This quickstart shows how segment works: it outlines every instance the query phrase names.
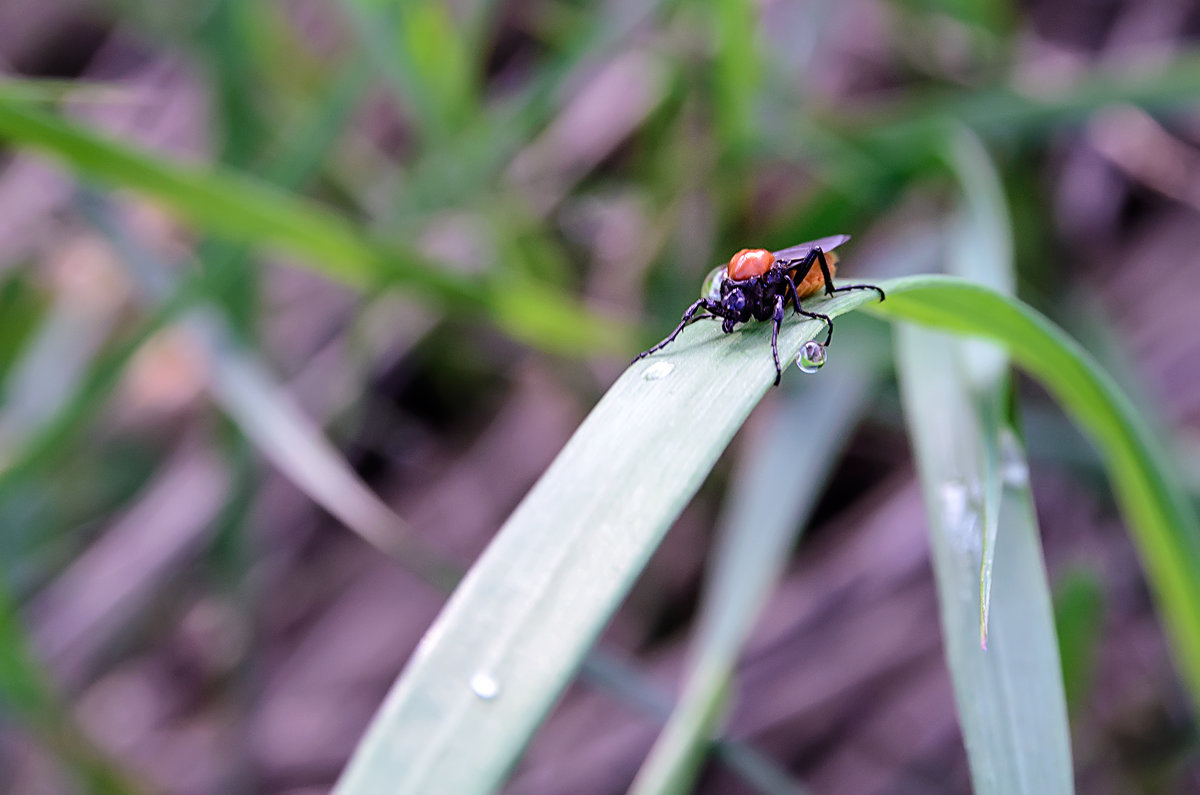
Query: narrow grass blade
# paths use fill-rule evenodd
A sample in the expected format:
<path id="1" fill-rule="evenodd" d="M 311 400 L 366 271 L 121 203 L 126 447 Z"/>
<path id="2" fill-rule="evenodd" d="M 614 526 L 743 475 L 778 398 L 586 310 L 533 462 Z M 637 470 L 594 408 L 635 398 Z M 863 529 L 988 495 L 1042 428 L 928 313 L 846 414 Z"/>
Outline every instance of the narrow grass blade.
<path id="1" fill-rule="evenodd" d="M 1200 523 L 1183 490 L 1173 477 L 1173 469 L 1163 449 L 1138 412 L 1096 360 L 1042 315 L 1016 300 L 971 283 L 948 277 L 925 276 L 899 279 L 887 283 L 888 300 L 871 311 L 893 318 L 909 320 L 962 334 L 986 337 L 1002 344 L 1017 364 L 1037 378 L 1095 442 L 1105 463 L 1118 502 L 1139 551 L 1171 642 L 1179 670 L 1196 703 L 1200 705 Z"/>
<path id="2" fill-rule="evenodd" d="M 393 88 L 400 103 L 408 108 L 407 120 L 427 143 L 442 139 L 456 131 L 476 108 L 472 67 L 465 41 L 465 31 L 455 23 L 449 7 L 443 3 L 426 0 L 341 0 L 365 50 Z"/>
<path id="3" fill-rule="evenodd" d="M 404 561 L 408 566 L 429 581 L 449 589 L 458 579 L 457 573 L 443 561 L 435 558 L 412 535 L 411 528 L 385 503 L 370 490 L 312 420 L 296 405 L 284 388 L 274 381 L 263 364 L 248 352 L 240 349 L 220 322 L 211 314 L 192 312 L 185 323 L 209 354 L 211 366 L 211 391 L 218 404 L 236 421 L 239 427 L 258 449 L 304 493 L 373 546 Z"/>
<path id="4" fill-rule="evenodd" d="M 733 483 L 725 511 L 718 523 L 715 547 L 682 695 L 638 776 L 633 789 L 634 793 L 689 792 L 720 721 L 740 650 L 762 608 L 788 564 L 788 554 L 823 488 L 829 469 L 854 426 L 875 382 L 877 368 L 871 360 L 867 329 L 852 327 L 847 319 L 838 326 L 838 353 L 816 379 L 806 379 L 802 390 L 789 395 L 769 427 L 746 442 L 747 455 Z"/>
<path id="5" fill-rule="evenodd" d="M 1101 636 L 1105 594 L 1103 584 L 1095 574 L 1080 569 L 1063 576 L 1057 585 L 1055 596 L 1055 618 L 1063 672 L 1064 685 L 1069 714 L 1074 715 L 1085 699 L 1090 688 Z"/>
<path id="6" fill-rule="evenodd" d="M 25 728 L 63 763 L 83 792 L 107 795 L 139 792 L 140 788 L 129 775 L 105 757 L 75 724 L 68 708 L 53 691 L 33 653 L 29 639 L 17 611 L 16 605 L 5 587 L 0 587 L 0 717 L 15 716 Z"/>
<path id="7" fill-rule="evenodd" d="M 0 91 L 0 138 L 52 155 L 83 175 L 142 192 L 158 200 L 188 220 L 208 230 L 235 239 L 279 245 L 303 256 L 310 257 L 332 278 L 360 287 L 375 283 L 387 273 L 387 265 L 347 221 L 312 204 L 298 201 L 281 191 L 235 173 L 165 161 L 20 102 Z M 410 261 L 396 264 L 397 269 L 420 270 Z"/>
<path id="8" fill-rule="evenodd" d="M 372 239 L 347 220 L 312 203 L 235 172 L 174 163 L 147 154 L 45 112 L 5 93 L 0 85 L 0 139 L 52 155 L 84 176 L 145 194 L 206 231 L 235 241 L 275 246 L 295 254 L 328 277 L 362 289 L 391 285 L 405 287 L 444 306 L 482 314 L 518 339 L 544 349 L 574 354 L 622 350 L 632 347 L 629 329 L 601 319 L 555 289 L 508 276 L 470 278 L 436 266 L 401 246 Z"/>
<path id="9" fill-rule="evenodd" d="M 986 479 L 999 477 L 999 468 L 979 453 L 986 445 L 982 437 L 1004 435 L 1013 469 L 1025 464 L 1016 436 L 980 408 L 977 383 L 967 371 L 960 340 L 903 323 L 897 330 L 897 362 L 908 423 L 925 496 L 945 646 L 975 792 L 981 795 L 1049 795 L 1073 792 L 1070 741 L 1049 589 L 1026 475 L 1003 487 L 994 517 L 985 518 Z M 989 553 L 996 559 L 992 617 L 995 640 L 988 651 L 979 643 L 979 571 Z M 998 519 L 999 528 L 986 529 L 986 521 Z"/>
<path id="10" fill-rule="evenodd" d="M 666 692 L 646 679 L 648 675 L 596 648 L 585 659 L 581 668 L 581 678 L 591 684 L 605 688 L 626 703 L 658 722 L 665 723 L 671 715 L 671 701 Z M 715 756 L 734 773 L 760 792 L 773 794 L 802 795 L 803 789 L 786 771 L 751 745 L 726 737 L 717 737 L 713 740 Z"/>
<path id="11" fill-rule="evenodd" d="M 1149 109 L 1190 106 L 1200 89 L 1200 50 L 1192 50 L 1164 63 L 1149 59 L 1142 63 L 1126 63 L 1120 68 L 1089 70 L 1076 81 L 1049 87 L 1003 85 L 985 89 L 933 91 L 894 105 L 846 119 L 844 126 L 848 136 L 879 156 L 909 160 L 943 145 L 946 134 L 962 124 L 984 137 L 998 136 L 1037 135 L 1054 126 L 1077 121 L 1106 106 L 1125 103 Z"/>
<path id="12" fill-rule="evenodd" d="M 5 96 L 25 102 L 52 104 L 68 99 L 74 102 L 88 102 L 100 104 L 114 104 L 131 101 L 133 97 L 132 92 L 119 84 L 78 80 L 63 80 L 43 78 L 16 78 L 9 76 L 0 76 L 0 90 Z"/>
<path id="13" fill-rule="evenodd" d="M 210 309 L 192 308 L 180 320 L 208 357 L 210 391 L 215 399 L 259 450 L 307 495 L 372 545 L 405 561 L 430 581 L 448 589 L 458 580 L 457 573 L 415 541 L 407 524 L 367 487 L 321 431 L 292 400 L 286 390 L 273 380 L 264 364 L 234 341 L 234 335 L 221 317 Z M 102 198 L 92 197 L 80 202 L 81 209 L 110 241 L 149 301 L 160 300 L 171 291 L 169 270 L 133 240 Z"/>
<path id="14" fill-rule="evenodd" d="M 964 190 L 964 204 L 955 227 L 948 258 L 948 268 L 953 273 L 1006 294 L 1013 294 L 1012 249 L 1011 226 L 1002 185 L 985 149 L 971 133 L 963 129 L 955 138 L 951 150 L 951 163 Z M 992 576 L 1002 494 L 999 437 L 1001 422 L 1009 396 L 1008 378 L 1009 364 L 1002 350 L 990 343 L 967 339 L 955 349 L 960 352 L 964 376 L 970 389 L 980 427 L 978 452 L 982 471 L 982 553 L 979 578 L 979 640 L 981 647 L 987 648 Z"/>
<path id="15" fill-rule="evenodd" d="M 719 328 L 694 326 L 667 350 L 629 368 L 604 397 L 463 581 L 392 691 L 337 787 L 340 793 L 489 792 L 499 784 L 677 514 L 697 488 L 733 434 L 775 378 L 767 326 L 760 325 L 739 334 L 722 335 Z M 820 322 L 789 323 L 780 338 L 780 356 L 793 358 L 803 342 L 821 331 Z M 858 292 L 813 305 L 815 310 L 837 315 L 874 298 Z"/>
<path id="16" fill-rule="evenodd" d="M 713 82 L 716 129 L 723 143 L 722 151 L 739 151 L 752 139 L 752 128 L 758 124 L 760 91 L 765 68 L 763 56 L 766 50 L 757 26 L 758 10 L 755 4 L 749 0 L 718 0 L 710 5 L 711 25 L 716 47 Z"/>
<path id="17" fill-rule="evenodd" d="M 394 686 L 337 786 L 342 794 L 444 791 L 471 793 L 496 789 L 663 535 L 775 376 L 768 351 L 769 328 L 759 324 L 729 336 L 712 327 L 693 326 L 666 350 L 631 367 L 606 394 L 463 581 Z M 948 277 L 924 276 L 887 280 L 888 301 L 877 305 L 870 294 L 854 293 L 815 303 L 812 308 L 835 316 L 865 305 L 877 313 L 997 340 L 1058 399 L 1093 436 L 1105 454 L 1120 502 L 1142 551 L 1186 680 L 1200 693 L 1200 537 L 1195 516 L 1179 492 L 1149 431 L 1097 364 L 1049 321 L 1019 302 L 983 287 Z M 791 359 L 820 326 L 789 322 L 780 338 L 781 356 Z M 1003 567 L 1004 546 L 998 546 L 997 569 Z"/>

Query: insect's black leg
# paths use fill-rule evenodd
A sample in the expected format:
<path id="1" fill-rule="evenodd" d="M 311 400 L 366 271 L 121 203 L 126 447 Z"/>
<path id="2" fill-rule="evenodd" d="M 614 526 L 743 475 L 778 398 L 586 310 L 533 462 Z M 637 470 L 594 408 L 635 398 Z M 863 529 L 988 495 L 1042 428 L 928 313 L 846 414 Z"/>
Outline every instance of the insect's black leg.
<path id="1" fill-rule="evenodd" d="M 810 252 L 810 256 L 814 257 L 818 263 L 822 274 L 826 295 L 830 295 L 834 293 L 836 289 L 833 285 L 832 274 L 829 266 L 823 251 L 820 247 L 816 247 Z"/>
<path id="2" fill-rule="evenodd" d="M 696 317 L 696 313 L 702 308 L 709 312 L 713 312 L 715 308 L 719 308 L 720 304 L 707 298 L 701 298 L 691 305 L 685 312 L 680 323 L 669 336 L 654 346 L 635 357 L 631 363 L 635 362 L 664 347 L 675 339 L 685 327 L 696 320 L 717 317 L 715 314 L 703 315 Z"/>
<path id="3" fill-rule="evenodd" d="M 828 316 L 823 314 L 806 311 L 801 308 L 800 301 L 794 282 L 789 278 L 788 283 L 790 296 L 797 314 L 816 319 L 820 319 L 825 322 L 827 331 L 825 345 L 829 345 L 832 337 L 833 329 L 832 319 Z"/>
<path id="4" fill-rule="evenodd" d="M 826 295 L 830 294 L 863 289 L 873 290 L 877 292 L 882 302 L 886 297 L 884 290 L 876 285 L 868 284 L 852 284 L 836 288 L 832 290 L 827 290 Z"/>
<path id="5" fill-rule="evenodd" d="M 826 295 L 860 289 L 868 289 L 876 291 L 879 295 L 882 302 L 886 297 L 884 291 L 876 285 L 864 284 L 854 284 L 836 288 L 833 285 L 832 274 L 823 251 L 818 246 L 810 253 L 810 257 L 814 255 L 820 267 L 824 281 Z"/>
<path id="6" fill-rule="evenodd" d="M 782 373 L 777 344 L 778 335 L 785 315 L 784 308 L 784 300 L 782 296 L 777 296 L 775 306 L 773 317 L 772 340 L 772 348 L 775 366 L 777 371 L 777 375 L 773 385 L 777 386 L 780 384 Z"/>

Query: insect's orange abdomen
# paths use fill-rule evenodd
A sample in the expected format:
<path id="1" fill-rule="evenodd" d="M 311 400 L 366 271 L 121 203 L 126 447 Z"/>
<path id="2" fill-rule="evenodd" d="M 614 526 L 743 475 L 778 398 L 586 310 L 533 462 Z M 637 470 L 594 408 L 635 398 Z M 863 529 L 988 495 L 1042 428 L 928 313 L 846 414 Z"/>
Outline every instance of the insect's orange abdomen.
<path id="1" fill-rule="evenodd" d="M 728 264 L 728 277 L 734 280 L 741 280 L 759 276 L 767 272 L 775 262 L 774 254 L 764 249 L 742 249 L 731 258 Z"/>
<path id="2" fill-rule="evenodd" d="M 823 290 L 825 285 L 824 278 L 818 263 L 814 262 L 803 278 L 795 282 L 798 296 L 802 299 Z M 838 256 L 831 252 L 824 255 L 829 268 L 831 277 L 836 274 L 836 264 Z M 797 271 L 796 276 L 801 276 Z"/>

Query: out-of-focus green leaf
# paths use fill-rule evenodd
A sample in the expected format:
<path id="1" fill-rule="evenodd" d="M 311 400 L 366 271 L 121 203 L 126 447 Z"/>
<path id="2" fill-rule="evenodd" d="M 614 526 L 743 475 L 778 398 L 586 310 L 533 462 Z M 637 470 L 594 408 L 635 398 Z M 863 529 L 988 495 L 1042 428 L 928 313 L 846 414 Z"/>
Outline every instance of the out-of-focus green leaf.
<path id="1" fill-rule="evenodd" d="M 60 80 L 45 78 L 16 78 L 9 76 L 0 76 L 0 93 L 16 101 L 52 104 L 68 99 L 74 102 L 107 103 L 128 102 L 132 97 L 132 92 L 120 84 L 77 80 Z"/>
<path id="2" fill-rule="evenodd" d="M 360 288 L 400 285 L 443 305 L 467 312 L 477 311 L 515 337 L 543 349 L 569 353 L 628 351 L 633 348 L 628 328 L 603 320 L 556 290 L 518 279 L 463 276 L 431 264 L 400 246 L 371 239 L 337 214 L 236 173 L 167 162 L 38 110 L 0 91 L 0 138 L 52 155 L 83 175 L 144 193 L 208 232 L 234 240 L 280 247 L 299 256 L 327 276 Z"/>
<path id="3" fill-rule="evenodd" d="M 731 687 L 737 658 L 756 618 L 787 567 L 790 549 L 815 504 L 838 452 L 848 439 L 871 392 L 879 368 L 871 359 L 872 334 L 845 318 L 838 326 L 838 353 L 819 375 L 782 400 L 774 420 L 745 442 L 746 452 L 717 525 L 717 537 L 681 697 L 634 783 L 634 793 L 689 792 L 722 716 L 725 698 Z"/>
<path id="4" fill-rule="evenodd" d="M 38 293 L 23 273 L 15 272 L 0 281 L 0 406 L 4 403 L 4 383 L 15 360 L 37 325 L 45 310 L 46 298 Z"/>
<path id="5" fill-rule="evenodd" d="M 463 32 L 453 20 L 451 10 L 446 4 L 427 0 L 342 0 L 358 35 L 375 64 L 394 88 L 399 100 L 406 109 L 408 122 L 420 133 L 427 143 L 436 144 L 458 130 L 475 110 L 473 71 Z"/>
<path id="6" fill-rule="evenodd" d="M 122 793 L 134 793 L 140 790 L 131 777 L 107 759 L 75 725 L 68 709 L 53 691 L 31 649 L 15 605 L 5 587 L 0 586 L 0 718 L 6 713 L 15 717 L 64 763 L 74 780 L 85 792 L 97 795 L 114 795 Z"/>
<path id="7" fill-rule="evenodd" d="M 259 81 L 259 72 L 254 68 L 253 51 L 249 44 L 247 14 L 252 5 L 230 0 L 218 0 L 199 31 L 199 39 L 206 47 L 215 100 L 221 150 L 220 161 L 236 168 L 248 168 L 266 135 L 264 116 L 271 109 L 264 106 L 264 92 Z"/>
<path id="8" fill-rule="evenodd" d="M 849 171 L 867 187 L 937 157 L 963 125 L 987 140 L 1006 140 L 1041 135 L 1059 126 L 1080 123 L 1091 113 L 1113 104 L 1131 104 L 1151 110 L 1183 109 L 1193 104 L 1200 89 L 1200 52 L 1186 52 L 1165 63 L 1125 64 L 1119 69 L 1093 69 L 1072 83 L 1047 87 L 1004 85 L 978 89 L 934 89 L 921 93 L 911 92 L 892 104 L 876 103 L 860 111 L 838 111 L 815 115 L 808 109 L 796 119 L 793 136 L 768 138 L 756 142 L 762 152 L 775 151 L 810 159 L 825 173 L 836 173 L 852 165 L 859 168 Z"/>
<path id="9" fill-rule="evenodd" d="M 1102 584 L 1094 574 L 1079 570 L 1064 576 L 1057 585 L 1055 597 L 1055 617 L 1067 704 L 1071 713 L 1076 712 L 1083 702 L 1091 685 L 1100 640 L 1104 607 L 1104 590 Z"/>
<path id="10" fill-rule="evenodd" d="M 337 787 L 340 793 L 453 791 L 457 793 L 490 792 L 500 783 L 665 532 L 774 377 L 765 323 L 728 336 L 711 326 L 693 326 L 668 349 L 634 365 L 610 389 L 460 585 L 389 695 Z M 1200 611 L 1196 519 L 1172 482 L 1152 436 L 1097 364 L 1047 320 L 1015 300 L 958 279 L 926 276 L 887 280 L 888 301 L 876 305 L 871 293 L 847 294 L 813 304 L 813 309 L 835 316 L 867 303 L 877 313 L 998 340 L 1091 432 L 1103 450 L 1121 502 L 1143 553 L 1188 683 L 1200 683 Z M 790 360 L 820 324 L 790 322 L 780 336 L 780 354 Z M 997 547 L 998 568 L 1005 548 Z"/>
<path id="11" fill-rule="evenodd" d="M 981 795 L 1049 795 L 1073 792 L 1070 740 L 1049 591 L 1023 454 L 1014 432 L 981 405 L 981 383 L 972 372 L 968 359 L 978 347 L 933 331 L 902 324 L 897 330 L 897 369 L 900 375 L 906 416 L 925 495 L 944 641 L 975 792 Z M 989 555 L 995 560 L 991 606 L 992 642 L 986 649 L 980 642 L 980 571 L 990 567 Z M 1000 463 L 986 454 L 985 435 L 996 439 L 1012 477 L 1002 484 Z M 1000 394 L 1008 388 L 1002 375 L 991 387 Z M 988 517 L 988 498 L 997 500 Z"/>
<path id="12" fill-rule="evenodd" d="M 766 324 L 729 336 L 712 326 L 693 327 L 668 349 L 634 365 L 611 388 L 463 581 L 385 703 L 337 787 L 341 793 L 488 792 L 499 784 L 673 520 L 775 376 Z M 780 336 L 780 357 L 794 357 L 802 342 L 823 331 L 821 322 L 790 323 Z M 836 315 L 873 298 L 873 294 L 853 293 L 815 304 L 813 309 Z"/>
<path id="13" fill-rule="evenodd" d="M 960 219 L 953 231 L 947 269 L 952 273 L 1006 294 L 1012 294 L 1014 287 L 1011 228 L 1002 186 L 987 153 L 974 136 L 964 130 L 955 138 L 951 153 L 951 163 L 963 187 L 965 200 Z M 1009 401 L 1008 362 L 1002 350 L 990 343 L 968 340 L 960 345 L 963 376 L 971 392 L 981 432 L 972 436 L 979 441 L 978 459 L 982 472 L 982 555 L 980 568 L 979 633 L 981 647 L 987 648 L 991 589 L 996 538 L 1000 523 L 1001 483 L 1000 436 L 1003 416 Z"/>
<path id="14" fill-rule="evenodd" d="M 763 59 L 765 44 L 757 29 L 758 11 L 756 4 L 748 0 L 717 0 L 711 4 L 712 27 L 716 42 L 716 62 L 714 66 L 714 99 L 718 132 L 726 149 L 740 149 L 748 142 L 753 128 L 758 124 L 760 87 L 764 72 Z"/>
<path id="15" fill-rule="evenodd" d="M 1200 704 L 1200 526 L 1193 508 L 1173 476 L 1174 469 L 1146 422 L 1110 377 L 1091 356 L 1044 317 L 1019 302 L 973 284 L 946 277 L 913 277 L 888 283 L 889 300 L 871 310 L 885 316 L 913 321 L 950 331 L 989 338 L 1002 344 L 1016 363 L 1038 379 L 1097 445 L 1107 468 L 1118 501 L 1140 553 L 1172 644 L 1177 665 L 1195 700 Z"/>

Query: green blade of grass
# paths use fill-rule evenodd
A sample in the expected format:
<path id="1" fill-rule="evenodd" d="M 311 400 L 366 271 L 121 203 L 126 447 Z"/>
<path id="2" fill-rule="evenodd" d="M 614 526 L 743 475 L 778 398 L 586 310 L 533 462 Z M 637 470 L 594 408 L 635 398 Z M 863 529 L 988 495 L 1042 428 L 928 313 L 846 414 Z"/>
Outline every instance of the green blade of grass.
<path id="1" fill-rule="evenodd" d="M 764 67 L 765 50 L 757 28 L 757 6 L 747 0 L 719 0 L 711 5 L 711 23 L 716 49 L 713 76 L 713 103 L 717 132 L 722 142 L 722 151 L 737 151 L 743 148 L 752 137 L 752 128 L 759 118 L 758 104 Z"/>
<path id="2" fill-rule="evenodd" d="M 40 661 L 33 652 L 28 636 L 6 584 L 0 584 L 0 718 L 14 718 L 62 762 L 82 792 L 109 795 L 141 792 L 142 788 L 130 774 L 108 759 L 76 725 L 70 710 L 48 682 Z"/>
<path id="3" fill-rule="evenodd" d="M 366 51 L 393 89 L 399 101 L 408 108 L 407 121 L 426 142 L 444 139 L 461 127 L 464 121 L 477 111 L 471 59 L 466 45 L 465 30 L 454 23 L 453 15 L 445 4 L 425 0 L 398 2 L 391 0 L 342 0 L 342 5 Z"/>
<path id="4" fill-rule="evenodd" d="M 857 183 L 860 191 L 890 177 L 910 171 L 915 165 L 942 157 L 949 136 L 964 125 L 986 140 L 1036 139 L 1063 125 L 1079 124 L 1094 112 L 1115 104 L 1132 104 L 1150 111 L 1184 110 L 1193 105 L 1200 90 L 1200 51 L 1184 52 L 1170 61 L 1092 70 L 1073 82 L 1046 87 L 1003 85 L 965 89 L 933 89 L 905 94 L 896 102 L 865 105 L 862 109 L 815 114 L 809 109 L 790 115 L 792 135 L 757 138 L 755 154 L 802 158 L 816 165 L 825 178 L 847 190 Z"/>
<path id="5" fill-rule="evenodd" d="M 999 464 L 983 451 L 1004 444 L 1007 460 L 1014 469 L 1026 466 L 1015 435 L 980 400 L 981 385 L 968 363 L 967 341 L 903 323 L 896 332 L 897 359 L 906 416 L 925 495 L 945 648 L 975 792 L 981 795 L 1049 795 L 1073 792 L 1069 730 L 1049 591 L 1027 477 L 1002 483 Z M 980 569 L 993 569 L 985 579 L 995 581 L 989 617 L 994 626 L 990 650 L 980 643 Z M 997 404 L 1008 387 L 1003 378 L 993 387 Z M 998 440 L 990 446 L 984 437 Z"/>
<path id="6" fill-rule="evenodd" d="M 953 231 L 948 260 L 949 270 L 956 275 L 990 287 L 1005 294 L 1013 294 L 1012 250 L 1011 224 L 1000 179 L 985 149 L 972 134 L 964 130 L 954 140 L 951 149 L 951 164 L 963 188 L 964 196 L 961 218 Z M 989 343 L 978 341 L 964 341 L 958 349 L 980 426 L 978 456 L 983 472 L 983 545 L 979 576 L 979 641 L 983 649 L 987 647 L 994 555 L 1000 520 L 1001 489 L 999 435 L 1008 394 L 1009 364 L 1002 350 Z"/>
<path id="7" fill-rule="evenodd" d="M 648 675 L 625 662 L 596 649 L 590 653 L 581 668 L 581 679 L 594 686 L 602 687 L 650 719 L 661 724 L 667 721 L 671 713 L 671 702 L 667 692 L 651 682 Z M 751 745 L 726 736 L 714 737 L 714 754 L 726 767 L 754 789 L 763 793 L 787 793 L 791 795 L 802 795 L 803 789 L 787 772 Z"/>
<path id="8" fill-rule="evenodd" d="M 373 546 L 406 562 L 426 579 L 447 589 L 459 578 L 446 563 L 423 547 L 411 533 L 411 528 L 362 481 L 316 424 L 297 406 L 286 389 L 272 378 L 266 365 L 238 342 L 226 319 L 209 307 L 197 307 L 186 310 L 179 322 L 206 354 L 210 393 L 251 442 L 304 493 Z M 148 301 L 172 294 L 170 269 L 138 244 L 103 198 L 92 196 L 79 202 L 80 209 L 113 246 Z"/>
<path id="9" fill-rule="evenodd" d="M 767 326 L 762 325 L 725 337 L 716 326 L 694 327 L 669 349 L 630 368 L 607 393 L 463 581 L 393 690 L 338 785 L 341 793 L 392 792 L 488 792 L 497 787 L 677 514 L 697 488 L 733 434 L 775 378 Z M 802 343 L 823 330 L 819 321 L 790 324 L 780 336 L 780 356 L 794 356 Z M 838 315 L 872 298 L 859 292 L 814 305 Z"/>
<path id="10" fill-rule="evenodd" d="M 1109 105 L 1127 103 L 1150 109 L 1190 106 L 1200 89 L 1200 51 L 1192 49 L 1164 63 L 1149 59 L 1139 63 L 1126 63 L 1119 67 L 1088 70 L 1078 80 L 1059 86 L 999 86 L 984 90 L 931 92 L 881 111 L 870 119 L 858 119 L 858 129 L 862 131 L 862 140 L 899 149 L 925 138 L 931 130 L 947 130 L 953 125 L 964 124 L 982 136 L 1008 136 L 1039 133 L 1055 125 L 1077 122 L 1087 115 Z"/>
<path id="11" fill-rule="evenodd" d="M 233 172 L 166 161 L 29 106 L 0 90 L 0 138 L 51 155 L 83 175 L 113 185 L 138 191 L 159 201 L 185 219 L 205 229 L 238 240 L 273 244 L 310 258 L 329 277 L 361 288 L 381 280 L 388 266 L 348 222 L 310 203 L 297 201 L 284 192 Z M 411 262 L 395 260 L 396 270 L 422 271 Z M 444 277 L 435 280 L 448 293 L 454 285 Z"/>
<path id="12" fill-rule="evenodd" d="M 1101 638 L 1105 596 L 1104 583 L 1094 574 L 1083 569 L 1070 572 L 1057 583 L 1055 594 L 1055 620 L 1063 672 L 1064 686 L 1069 714 L 1074 717 L 1085 700 L 1092 683 Z"/>
<path id="13" fill-rule="evenodd" d="M 805 389 L 787 397 L 776 418 L 745 444 L 747 455 L 731 487 L 727 505 L 717 525 L 717 538 L 683 690 L 674 711 L 638 774 L 633 789 L 634 793 L 689 792 L 720 720 L 740 650 L 762 608 L 788 565 L 789 551 L 822 490 L 830 467 L 852 430 L 876 380 L 877 370 L 868 351 L 856 347 L 852 354 L 834 357 L 819 377 L 804 384 Z M 838 328 L 839 350 L 871 340 L 869 329 L 843 328 L 845 321 Z"/>
<path id="14" fill-rule="evenodd" d="M 344 217 L 236 172 L 176 163 L 157 158 L 30 106 L 18 96 L 7 95 L 0 85 L 0 139 L 53 156 L 82 175 L 115 186 L 134 190 L 159 202 L 185 220 L 212 234 L 240 242 L 274 246 L 296 255 L 325 276 L 361 289 L 390 285 L 407 288 L 446 307 L 483 314 L 515 338 L 547 350 L 574 354 L 623 350 L 631 346 L 629 329 L 598 317 L 557 290 L 508 275 L 467 277 L 434 265 L 401 246 L 372 239 Z"/>
<path id="15" fill-rule="evenodd" d="M 1180 485 L 1174 480 L 1171 462 L 1143 418 L 1095 359 L 1051 322 L 1021 302 L 959 279 L 927 276 L 899 279 L 887 284 L 889 300 L 871 310 L 889 317 L 909 320 L 950 331 L 989 338 L 1002 344 L 1016 363 L 1039 380 L 1097 445 L 1111 480 L 1120 507 L 1138 549 L 1172 645 L 1176 663 L 1195 703 L 1200 704 L 1200 522 Z"/>
<path id="16" fill-rule="evenodd" d="M 64 80 L 40 78 L 16 78 L 9 76 L 0 76 L 0 91 L 6 96 L 23 102 L 52 104 L 68 99 L 74 102 L 91 102 L 103 104 L 114 104 L 133 101 L 134 97 L 133 92 L 120 84 L 79 80 Z"/>
<path id="17" fill-rule="evenodd" d="M 713 326 L 692 326 L 668 349 L 629 368 L 606 394 L 464 579 L 392 690 L 340 780 L 337 791 L 346 795 L 376 792 L 486 792 L 497 788 L 668 528 L 742 422 L 775 378 L 766 323 L 726 336 Z M 852 293 L 813 303 L 812 309 L 836 316 L 866 304 L 882 314 L 997 339 L 1065 405 L 1103 449 L 1121 502 L 1144 555 L 1187 682 L 1200 686 L 1200 563 L 1196 519 L 1172 482 L 1152 437 L 1108 377 L 1088 355 L 1048 321 L 1020 302 L 958 279 L 923 275 L 884 282 L 889 300 L 876 306 L 872 293 Z M 821 328 L 816 322 L 788 323 L 780 338 L 780 355 L 790 358 Z"/>

